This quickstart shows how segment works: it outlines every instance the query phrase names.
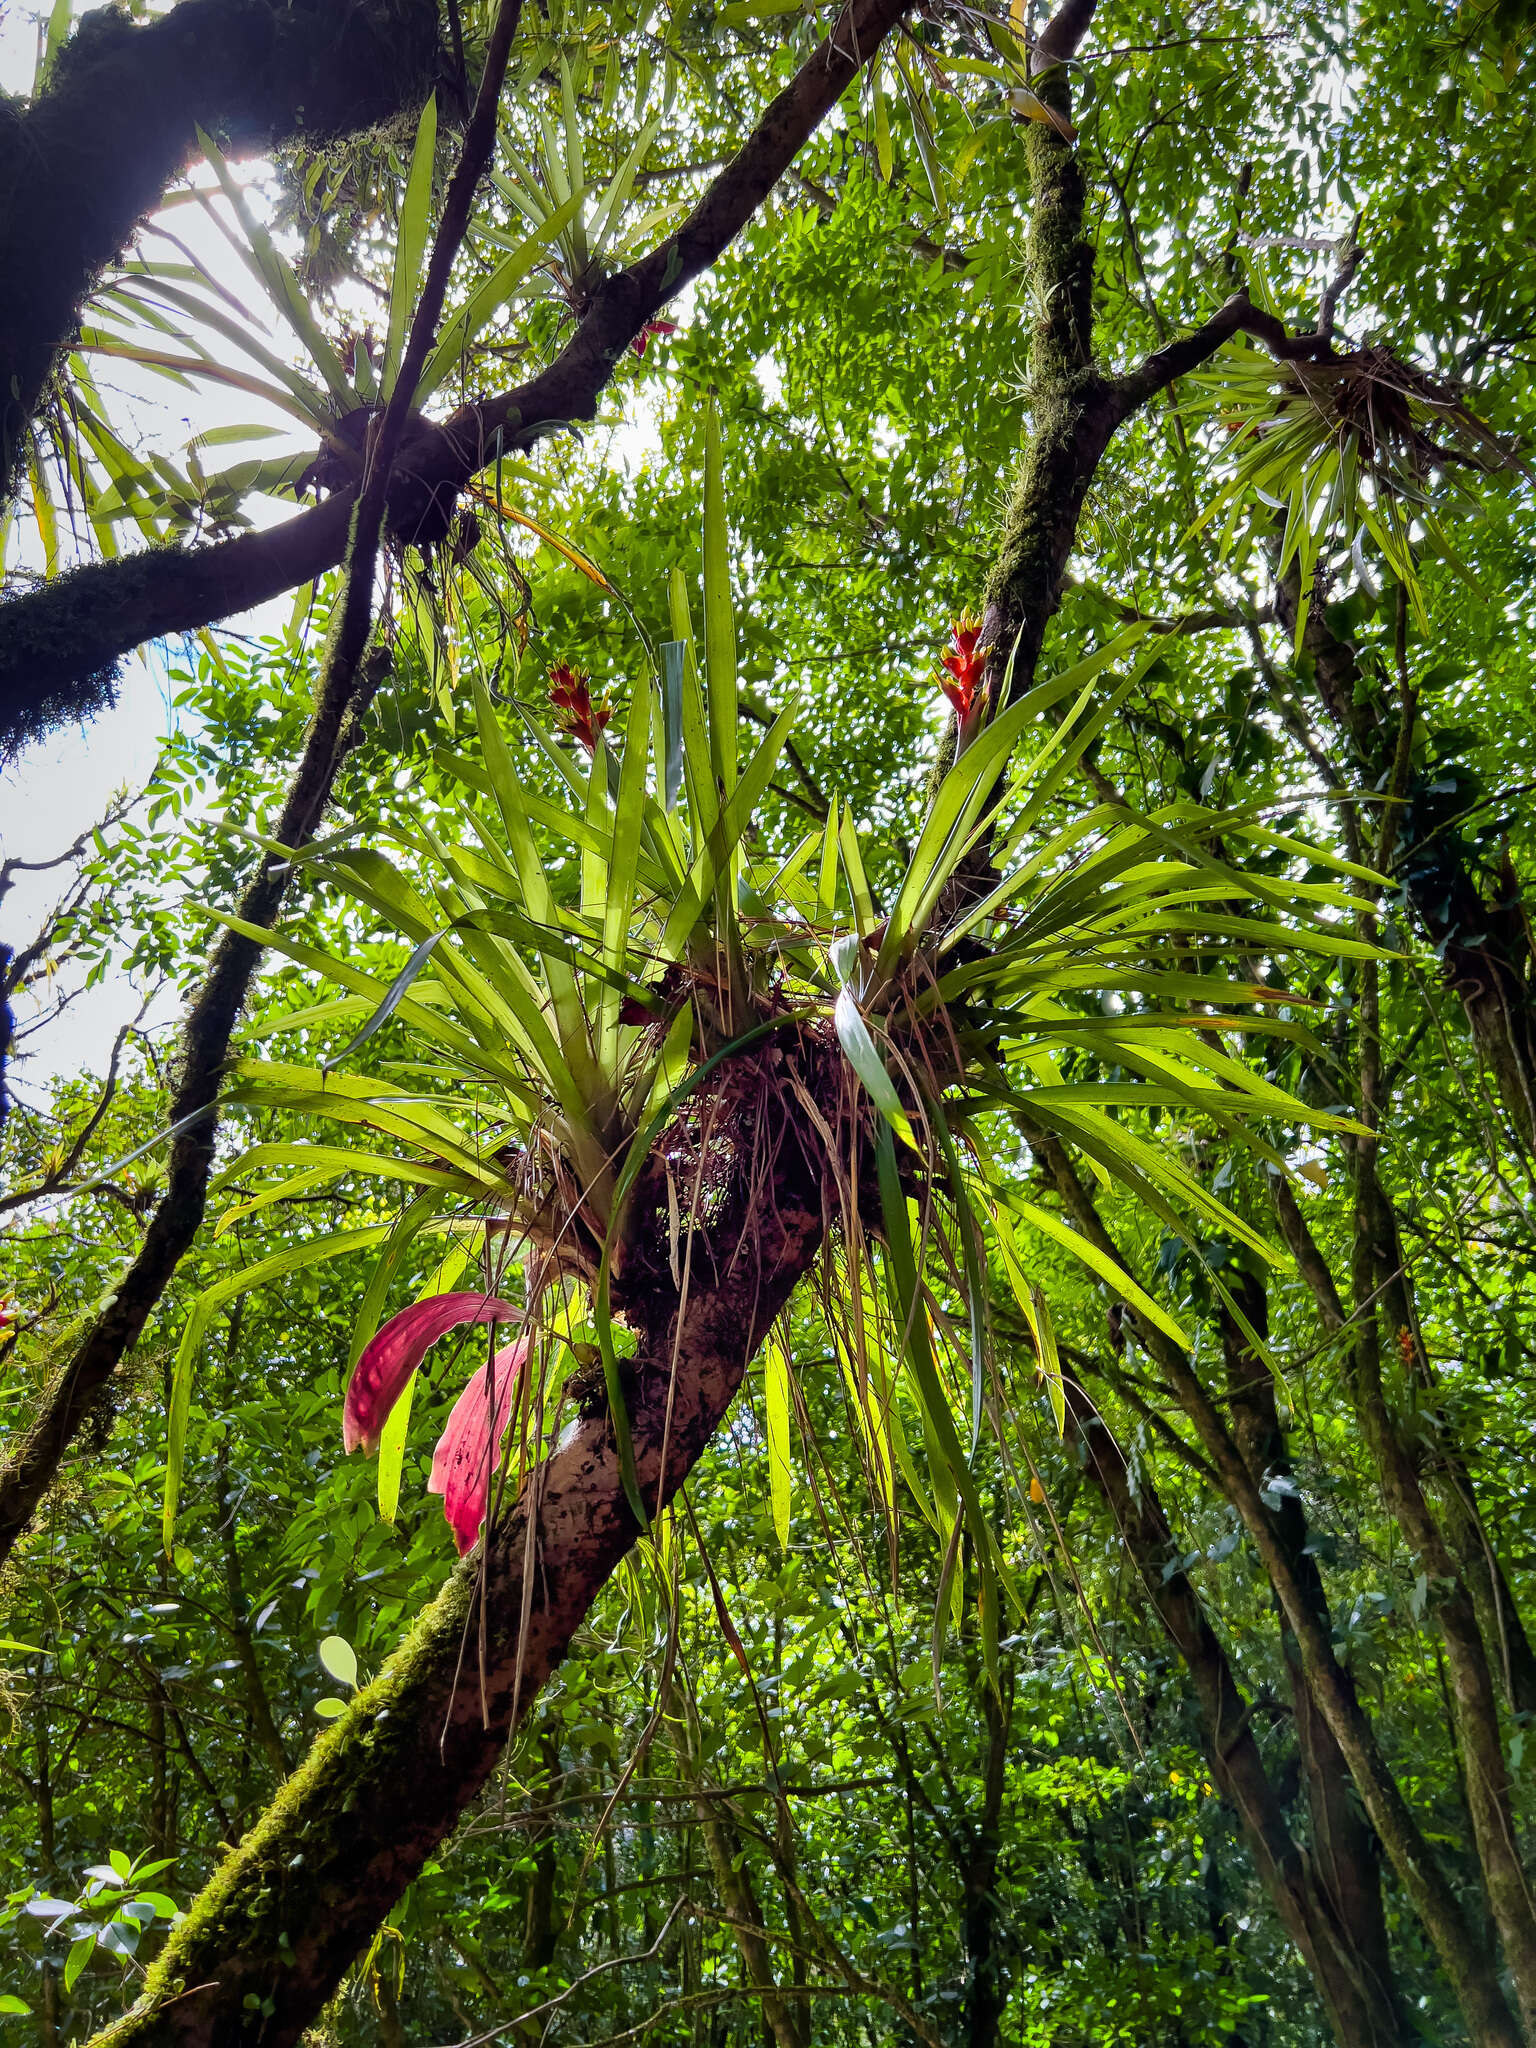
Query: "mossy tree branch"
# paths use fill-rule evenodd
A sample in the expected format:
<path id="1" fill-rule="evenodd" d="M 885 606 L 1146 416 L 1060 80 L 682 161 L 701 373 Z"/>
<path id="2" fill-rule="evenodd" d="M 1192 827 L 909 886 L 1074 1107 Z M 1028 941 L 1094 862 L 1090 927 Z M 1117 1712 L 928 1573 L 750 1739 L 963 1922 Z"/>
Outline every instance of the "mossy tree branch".
<path id="1" fill-rule="evenodd" d="M 142 26 L 114 7 L 87 14 L 61 51 L 45 89 L 29 107 L 0 97 L 0 503 L 14 490 L 29 426 L 59 352 L 69 341 L 84 297 L 173 179 L 198 156 L 198 125 L 238 153 L 254 153 L 297 138 L 321 140 L 375 126 L 424 102 L 439 72 L 437 0 L 195 0 L 185 1 Z"/>
<path id="2" fill-rule="evenodd" d="M 638 1530 L 626 1499 L 614 1433 L 607 1416 L 578 1423 L 531 1473 L 486 1546 L 463 1563 L 376 1681 L 360 1693 L 217 1872 L 157 1961 L 134 2009 L 95 2039 L 105 2048 L 289 2048 L 324 2006 L 352 1961 L 481 1788 Z M 740 1131 L 736 1193 L 707 1239 L 695 1241 L 690 1292 L 681 1299 L 668 1274 L 664 1196 L 653 1205 L 654 1244 L 629 1244 L 623 1310 L 639 1341 L 631 1366 L 630 1423 L 638 1477 L 647 1502 L 671 1499 L 712 1439 L 761 1340 L 822 1245 L 822 1169 L 765 1096 L 760 1115 Z"/>
<path id="3" fill-rule="evenodd" d="M 796 154 L 899 20 L 910 0 L 849 0 L 830 33 L 765 110 L 751 135 L 676 231 L 636 263 L 604 280 L 564 348 L 547 369 L 513 390 L 457 410 L 442 423 L 411 417 L 391 482 L 388 522 L 393 535 L 406 542 L 427 531 L 440 535 L 460 489 L 495 455 L 529 447 L 556 424 L 589 419 L 635 335 L 684 287 L 710 267 L 761 206 Z M 110 694 L 111 678 L 121 657 L 147 640 L 202 627 L 313 580 L 337 566 L 344 550 L 354 492 L 350 489 L 273 529 L 194 549 L 162 548 L 82 567 L 0 607 L 0 760 L 59 723 L 94 712 Z"/>

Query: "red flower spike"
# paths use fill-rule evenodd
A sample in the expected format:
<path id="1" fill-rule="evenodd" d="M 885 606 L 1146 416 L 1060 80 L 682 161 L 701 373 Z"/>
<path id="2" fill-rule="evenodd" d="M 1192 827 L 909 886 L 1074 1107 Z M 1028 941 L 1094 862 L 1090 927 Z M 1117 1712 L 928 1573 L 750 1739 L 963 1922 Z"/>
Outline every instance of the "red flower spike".
<path id="1" fill-rule="evenodd" d="M 525 1336 L 498 1352 L 492 1361 L 477 1370 L 456 1402 L 435 1451 L 427 1491 L 443 1495 L 444 1515 L 453 1530 L 457 1549 L 461 1557 L 474 1546 L 487 1513 L 492 1483 L 500 1463 L 502 1441 L 510 1418 L 518 1377 L 526 1363 L 530 1343 Z"/>
<path id="2" fill-rule="evenodd" d="M 611 706 L 605 697 L 594 706 L 591 694 L 590 676 L 563 663 L 550 667 L 550 702 L 557 715 L 557 729 L 566 736 L 577 740 L 590 751 L 594 751 L 597 738 L 611 720 Z"/>
<path id="3" fill-rule="evenodd" d="M 654 335 L 669 337 L 678 331 L 677 323 L 662 319 L 646 321 L 639 333 L 631 339 L 630 347 L 638 357 L 644 357 L 649 339 Z"/>
<path id="4" fill-rule="evenodd" d="M 985 665 L 985 656 L 976 652 L 983 626 L 969 614 L 963 614 L 951 627 L 951 650 L 940 655 L 941 663 L 948 675 L 939 679 L 941 689 L 963 725 L 978 701 Z"/>
<path id="5" fill-rule="evenodd" d="M 462 1292 L 429 1297 L 400 1312 L 386 1323 L 361 1353 L 353 1369 L 345 1397 L 343 1421 L 344 1446 L 348 1453 L 360 1447 L 369 1453 L 375 1452 L 386 1420 L 429 1347 L 449 1331 L 462 1325 L 521 1321 L 522 1310 L 507 1301 L 480 1293 Z"/>

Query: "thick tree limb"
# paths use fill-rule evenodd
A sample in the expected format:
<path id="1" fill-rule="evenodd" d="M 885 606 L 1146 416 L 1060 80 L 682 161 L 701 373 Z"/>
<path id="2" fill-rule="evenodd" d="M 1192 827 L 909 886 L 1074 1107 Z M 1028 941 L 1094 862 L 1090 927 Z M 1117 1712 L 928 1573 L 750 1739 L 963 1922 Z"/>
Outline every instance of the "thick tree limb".
<path id="1" fill-rule="evenodd" d="M 198 125 L 238 152 L 256 152 L 293 138 L 320 139 L 376 125 L 424 101 L 439 71 L 436 0 L 206 0 L 181 0 L 170 12 L 140 27 L 115 7 L 87 14 L 61 52 L 50 84 L 29 108 L 0 98 L 0 501 L 13 489 L 25 433 L 56 357 L 73 330 L 81 300 L 177 174 L 198 155 Z"/>
<path id="2" fill-rule="evenodd" d="M 611 1424 L 604 1418 L 579 1423 L 531 1474 L 488 1548 L 462 1565 L 382 1674 L 324 1737 L 239 1848 L 222 1865 L 164 1949 L 134 2010 L 96 2039 L 101 2048 L 289 2048 L 324 2006 L 347 1967 L 482 1786 L 638 1530 L 627 1504 Z M 629 1423 L 644 1498 L 670 1499 L 710 1442 L 765 1331 L 819 1251 L 824 1224 L 820 1164 L 802 1150 L 791 1120 L 764 1105 L 764 1115 L 740 1135 L 742 1163 L 717 1231 L 694 1246 L 692 1292 L 680 1303 L 667 1272 L 663 1199 L 657 1213 L 657 1243 L 628 1261 L 626 1314 L 638 1337 Z"/>
<path id="3" fill-rule="evenodd" d="M 830 34 L 768 107 L 751 135 L 675 233 L 644 258 L 602 283 L 566 346 L 548 368 L 514 390 L 458 410 L 441 424 L 415 418 L 402 446 L 390 497 L 390 529 L 403 540 L 442 530 L 457 494 L 480 467 L 500 453 L 530 446 L 553 426 L 590 418 L 633 338 L 684 286 L 709 268 L 756 212 L 802 146 L 900 17 L 910 0 L 850 0 Z M 346 491 L 277 528 L 197 549 L 161 549 L 76 570 L 0 608 L 0 759 L 52 725 L 99 708 L 106 679 L 123 655 L 150 639 L 200 628 L 312 580 L 338 565 L 345 545 L 351 494 Z"/>

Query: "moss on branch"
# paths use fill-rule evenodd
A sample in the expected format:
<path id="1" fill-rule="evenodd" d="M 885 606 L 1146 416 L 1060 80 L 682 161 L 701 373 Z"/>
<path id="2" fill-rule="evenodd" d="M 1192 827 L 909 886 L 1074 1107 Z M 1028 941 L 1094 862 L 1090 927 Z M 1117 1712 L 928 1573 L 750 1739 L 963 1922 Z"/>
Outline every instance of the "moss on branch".
<path id="1" fill-rule="evenodd" d="M 198 125 L 235 153 L 258 152 L 297 138 L 320 141 L 376 126 L 424 101 L 440 72 L 437 0 L 182 0 L 171 11 L 141 26 L 114 6 L 87 14 L 61 51 L 46 89 L 29 105 L 0 96 L 0 500 L 14 490 L 30 422 L 60 349 L 68 344 L 84 297 L 173 179 L 196 155 Z"/>

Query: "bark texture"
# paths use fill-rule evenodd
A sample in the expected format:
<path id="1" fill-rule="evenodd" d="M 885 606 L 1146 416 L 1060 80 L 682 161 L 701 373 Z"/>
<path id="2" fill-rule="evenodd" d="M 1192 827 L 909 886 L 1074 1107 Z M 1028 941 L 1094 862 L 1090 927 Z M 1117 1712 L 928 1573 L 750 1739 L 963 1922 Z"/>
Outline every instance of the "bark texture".
<path id="1" fill-rule="evenodd" d="M 96 2038 L 97 2048 L 286 2048 L 299 2040 L 383 1918 L 480 1790 L 604 1585 L 639 1533 L 624 1491 L 612 1425 L 606 1416 L 575 1423 L 555 1451 L 531 1472 L 485 1550 L 470 1554 L 383 1672 L 316 1746 L 239 1848 L 221 1866 L 156 1963 L 137 2006 Z M 670 1500 L 713 1438 L 758 1344 L 822 1244 L 823 1198 L 819 1163 L 802 1151 L 793 1121 L 766 1103 L 753 1127 L 738 1132 L 736 1185 L 708 1239 L 695 1241 L 691 1292 L 680 1302 L 668 1276 L 665 1231 L 625 1261 L 625 1313 L 638 1338 L 629 1407 L 636 1466 L 646 1503 Z"/>

